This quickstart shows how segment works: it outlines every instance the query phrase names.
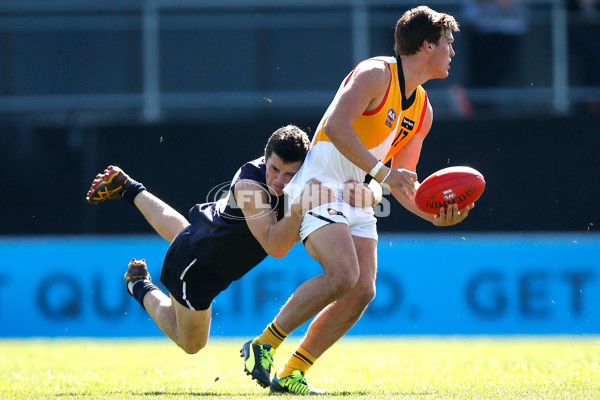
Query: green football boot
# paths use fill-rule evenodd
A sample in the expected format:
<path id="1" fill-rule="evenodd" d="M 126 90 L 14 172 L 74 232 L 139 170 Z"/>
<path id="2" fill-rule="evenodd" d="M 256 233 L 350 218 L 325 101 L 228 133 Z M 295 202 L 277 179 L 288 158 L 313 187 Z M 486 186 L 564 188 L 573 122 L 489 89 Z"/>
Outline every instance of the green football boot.
<path id="1" fill-rule="evenodd" d="M 270 345 L 261 345 L 255 344 L 250 340 L 244 344 L 240 351 L 240 356 L 244 358 L 244 369 L 247 375 L 249 375 L 262 387 L 267 388 L 271 383 L 270 374 L 275 351 Z"/>
<path id="2" fill-rule="evenodd" d="M 294 370 L 291 375 L 282 378 L 278 378 L 276 373 L 270 385 L 270 393 L 289 393 L 305 395 L 319 395 L 327 393 L 324 390 L 313 387 L 306 381 L 304 373 L 298 370 Z"/>

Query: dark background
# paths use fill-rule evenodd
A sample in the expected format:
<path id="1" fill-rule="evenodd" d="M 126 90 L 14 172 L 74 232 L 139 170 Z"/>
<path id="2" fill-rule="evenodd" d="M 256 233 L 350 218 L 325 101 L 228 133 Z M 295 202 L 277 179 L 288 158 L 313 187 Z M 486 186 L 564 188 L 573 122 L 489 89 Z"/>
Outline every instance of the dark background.
<path id="1" fill-rule="evenodd" d="M 341 1 L 334 3 L 280 1 L 262 5 L 260 1 L 189 1 L 182 4 L 159 0 L 152 3 L 141 1 L 96 2 L 77 0 L 56 2 L 25 0 L 0 4 L 0 235 L 18 235 L 148 233 L 153 231 L 134 208 L 114 201 L 93 206 L 86 203 L 85 194 L 95 175 L 111 164 L 117 164 L 184 215 L 194 203 L 204 202 L 210 188 L 230 180 L 241 163 L 260 156 L 268 136 L 276 129 L 291 122 L 312 133 L 341 81 L 359 60 L 372 56 L 392 54 L 394 25 L 403 12 L 416 4 L 405 1 Z M 392 215 L 379 220 L 380 231 L 597 231 L 600 223 L 598 150 L 600 146 L 600 41 L 600 12 L 579 9 L 578 2 L 524 1 L 526 8 L 515 11 L 526 24 L 522 34 L 487 38 L 466 16 L 465 1 L 432 2 L 431 7 L 454 15 L 462 26 L 454 44 L 455 53 L 449 78 L 425 84 L 434 109 L 434 125 L 425 143 L 417 172 L 421 180 L 445 166 L 468 165 L 484 173 L 488 186 L 467 221 L 455 227 L 439 229 L 405 211 L 392 199 Z"/>
<path id="2" fill-rule="evenodd" d="M 307 130 L 313 130 L 319 116 L 315 114 L 313 118 L 279 119 L 275 115 L 246 121 L 186 124 L 98 126 L 76 129 L 39 127 L 31 130 L 30 135 L 21 135 L 17 126 L 4 126 L 0 144 L 0 158 L 2 198 L 1 234 L 135 233 L 152 232 L 151 228 L 133 207 L 113 201 L 90 206 L 85 200 L 85 194 L 95 175 L 111 164 L 119 165 L 134 178 L 144 183 L 148 189 L 185 215 L 193 204 L 205 201 L 209 189 L 231 179 L 242 162 L 261 156 L 267 137 L 278 127 L 292 122 Z M 451 165 L 469 165 L 483 173 L 487 183 L 486 190 L 466 222 L 444 231 L 597 231 L 600 222 L 598 150 L 600 146 L 600 118 L 589 116 L 561 118 L 508 119 L 436 121 L 426 140 L 417 172 L 421 181 L 436 170 Z M 380 231 L 427 231 L 440 230 L 406 211 L 389 196 L 393 205 L 391 216 L 379 220 Z"/>

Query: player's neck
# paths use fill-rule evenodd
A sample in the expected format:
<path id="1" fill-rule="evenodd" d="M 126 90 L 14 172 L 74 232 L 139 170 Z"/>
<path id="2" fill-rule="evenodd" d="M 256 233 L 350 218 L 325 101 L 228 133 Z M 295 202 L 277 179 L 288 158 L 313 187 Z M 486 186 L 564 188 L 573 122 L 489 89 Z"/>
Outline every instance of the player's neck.
<path id="1" fill-rule="evenodd" d="M 418 55 L 406 56 L 400 56 L 402 65 L 405 82 L 405 94 L 406 98 L 410 97 L 417 87 L 429 80 L 427 73 L 427 68 L 423 59 Z"/>

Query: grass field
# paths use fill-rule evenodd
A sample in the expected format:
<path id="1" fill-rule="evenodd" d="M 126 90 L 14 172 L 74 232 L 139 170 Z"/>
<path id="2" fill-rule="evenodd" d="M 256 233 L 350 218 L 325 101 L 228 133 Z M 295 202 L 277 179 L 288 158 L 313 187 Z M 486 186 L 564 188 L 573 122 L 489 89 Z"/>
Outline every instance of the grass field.
<path id="1" fill-rule="evenodd" d="M 499 338 L 477 337 L 398 337 L 345 338 L 323 356 L 307 374 L 310 383 L 328 390 L 324 398 L 359 399 L 600 399 L 600 339 L 596 337 L 569 337 L 511 337 Z M 0 399 L 249 399 L 292 399 L 296 396 L 272 396 L 243 373 L 239 349 L 244 339 L 212 339 L 208 346 L 196 355 L 187 355 L 168 340 L 125 339 L 117 340 L 84 339 L 72 340 L 0 340 Z M 277 350 L 276 367 L 280 366 L 298 342 L 292 339 Z"/>

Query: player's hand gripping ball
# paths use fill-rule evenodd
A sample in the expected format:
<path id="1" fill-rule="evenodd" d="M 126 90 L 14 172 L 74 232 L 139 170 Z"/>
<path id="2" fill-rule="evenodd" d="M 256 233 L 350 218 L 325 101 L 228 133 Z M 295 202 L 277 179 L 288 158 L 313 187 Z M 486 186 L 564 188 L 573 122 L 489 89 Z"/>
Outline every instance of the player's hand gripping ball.
<path id="1" fill-rule="evenodd" d="M 482 174 L 478 171 L 472 168 L 464 166 L 454 166 L 439 170 L 425 179 L 420 185 L 417 190 L 414 199 L 416 207 L 421 211 L 437 215 L 440 208 L 445 208 L 454 203 L 458 204 L 459 211 L 476 201 L 484 191 L 486 183 Z"/>

